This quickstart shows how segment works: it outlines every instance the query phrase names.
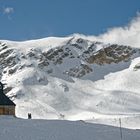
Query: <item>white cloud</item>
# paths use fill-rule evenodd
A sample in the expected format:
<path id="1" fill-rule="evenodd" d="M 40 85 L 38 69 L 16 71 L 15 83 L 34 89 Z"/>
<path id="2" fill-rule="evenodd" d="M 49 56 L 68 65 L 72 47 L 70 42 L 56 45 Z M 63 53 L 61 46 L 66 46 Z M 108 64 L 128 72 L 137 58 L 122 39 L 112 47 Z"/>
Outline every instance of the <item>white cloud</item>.
<path id="1" fill-rule="evenodd" d="M 126 25 L 128 26 L 123 27 L 115 28 L 108 30 L 108 32 L 104 34 L 99 36 L 100 39 L 104 41 L 108 41 L 112 43 L 117 43 L 126 45 L 130 45 L 136 47 L 140 47 L 140 16 L 138 13 L 138 16 L 131 21 L 130 24 Z"/>
<path id="2" fill-rule="evenodd" d="M 7 7 L 3 9 L 3 13 L 6 14 L 10 14 L 14 12 L 14 8 L 10 7 Z"/>
<path id="3" fill-rule="evenodd" d="M 137 13 L 137 16 L 131 20 L 129 24 L 123 27 L 115 27 L 110 29 L 109 28 L 107 32 L 98 36 L 89 36 L 86 38 L 98 41 L 100 41 L 108 43 L 115 43 L 125 45 L 129 45 L 136 48 L 140 48 L 140 13 Z"/>

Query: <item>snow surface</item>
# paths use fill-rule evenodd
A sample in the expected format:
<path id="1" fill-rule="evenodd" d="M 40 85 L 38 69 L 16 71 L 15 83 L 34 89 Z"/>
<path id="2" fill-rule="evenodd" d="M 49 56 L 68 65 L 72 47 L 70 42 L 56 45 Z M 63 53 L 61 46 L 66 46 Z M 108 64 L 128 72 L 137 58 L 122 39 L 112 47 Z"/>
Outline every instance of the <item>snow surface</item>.
<path id="1" fill-rule="evenodd" d="M 117 140 L 121 139 L 119 127 L 114 127 L 105 125 L 97 124 L 93 124 L 87 123 L 83 121 L 76 121 L 52 120 L 27 120 L 8 117 L 2 116 L 4 117 L 0 117 L 0 139 L 5 140 Z M 140 139 L 140 130 L 122 129 L 122 138 L 126 140 L 136 140 Z"/>
<path id="2" fill-rule="evenodd" d="M 20 49 L 23 51 L 26 51 L 30 49 L 31 48 L 35 48 L 46 49 L 50 49 L 58 46 L 59 45 L 64 45 L 62 44 L 68 41 L 68 40 L 72 38 L 73 37 L 66 37 L 62 38 L 54 37 L 47 37 L 49 38 L 45 38 L 36 40 L 22 41 L 18 42 L 14 41 L 2 40 L 0 40 L 0 42 L 6 42 L 7 45 L 13 48 Z"/>

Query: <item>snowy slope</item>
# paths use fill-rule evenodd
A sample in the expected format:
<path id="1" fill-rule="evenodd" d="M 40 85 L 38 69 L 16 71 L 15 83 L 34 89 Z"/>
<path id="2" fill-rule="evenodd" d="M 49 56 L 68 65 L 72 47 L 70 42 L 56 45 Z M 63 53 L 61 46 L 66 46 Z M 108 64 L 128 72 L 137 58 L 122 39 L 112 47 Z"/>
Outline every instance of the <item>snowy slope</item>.
<path id="1" fill-rule="evenodd" d="M 67 121 L 60 121 L 55 120 L 51 121 L 41 120 L 27 120 L 11 118 L 0 117 L 0 137 L 4 140 L 53 140 L 113 140 L 111 139 L 116 140 L 121 139 L 120 136 L 120 130 L 118 127 L 114 127 L 103 125 L 95 124 L 91 124 L 80 121 L 73 122 Z M 128 140 L 136 140 L 140 139 L 140 135 L 139 132 L 140 130 L 122 129 L 122 138 Z"/>
<path id="2" fill-rule="evenodd" d="M 133 46 L 128 46 L 113 44 L 108 44 L 101 42 L 97 42 L 82 36 L 74 35 L 73 36 L 62 38 L 49 37 L 44 39 L 21 42 L 17 42 L 2 40 L 0 42 L 0 72 L 1 70 L 0 79 L 7 84 L 5 87 L 5 91 L 10 98 L 17 104 L 16 110 L 16 114 L 18 117 L 27 118 L 27 113 L 31 111 L 33 118 L 54 119 L 79 120 L 86 120 L 92 122 L 99 122 L 106 123 L 113 125 L 114 119 L 123 118 L 125 122 L 129 118 L 134 120 L 136 115 L 139 119 L 140 111 L 140 79 L 140 52 L 138 48 L 133 48 Z M 123 127 L 134 127 L 134 125 L 128 124 Z"/>

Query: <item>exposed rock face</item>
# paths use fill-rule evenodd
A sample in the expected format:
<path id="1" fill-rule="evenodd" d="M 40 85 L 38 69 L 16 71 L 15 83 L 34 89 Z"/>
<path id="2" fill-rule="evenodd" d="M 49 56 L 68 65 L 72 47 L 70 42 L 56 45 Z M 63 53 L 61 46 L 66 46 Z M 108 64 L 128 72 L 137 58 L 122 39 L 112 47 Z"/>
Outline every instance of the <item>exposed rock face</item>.
<path id="1" fill-rule="evenodd" d="M 132 49 L 130 46 L 126 46 L 114 44 L 106 44 L 99 42 L 92 42 L 88 40 L 85 40 L 81 38 L 75 39 L 76 38 L 72 38 L 64 44 L 47 50 L 43 50 L 39 48 L 33 48 L 27 49 L 29 50 L 25 52 L 16 48 L 10 48 L 6 43 L 2 42 L 0 44 L 0 64 L 1 62 L 0 69 L 1 73 L 0 74 L 0 78 L 2 77 L 2 73 L 5 74 L 12 75 L 17 72 L 23 70 L 24 68 L 31 67 L 40 69 L 43 71 L 47 72 L 48 74 L 52 74 L 55 68 L 55 67 L 60 66 L 63 68 L 61 70 L 63 74 L 79 78 L 93 71 L 92 66 L 93 65 L 95 64 L 100 65 L 106 64 L 117 63 L 124 61 L 129 61 L 134 54 L 138 52 L 136 49 Z"/>
<path id="2" fill-rule="evenodd" d="M 78 78 L 82 77 L 87 74 L 93 71 L 92 68 L 87 65 L 83 64 L 80 64 L 82 65 L 69 69 L 69 71 L 65 71 L 64 74 L 66 74 L 70 76 Z"/>
<path id="3" fill-rule="evenodd" d="M 128 46 L 124 46 L 118 45 L 114 44 L 116 45 L 111 45 L 105 48 L 101 49 L 95 53 L 91 54 L 93 55 L 91 56 L 88 58 L 87 57 L 87 62 L 91 64 L 94 64 L 95 63 L 100 65 L 105 64 L 118 63 L 122 61 L 128 61 L 131 57 L 132 55 L 136 53 L 136 50 L 134 50 L 130 47 Z"/>

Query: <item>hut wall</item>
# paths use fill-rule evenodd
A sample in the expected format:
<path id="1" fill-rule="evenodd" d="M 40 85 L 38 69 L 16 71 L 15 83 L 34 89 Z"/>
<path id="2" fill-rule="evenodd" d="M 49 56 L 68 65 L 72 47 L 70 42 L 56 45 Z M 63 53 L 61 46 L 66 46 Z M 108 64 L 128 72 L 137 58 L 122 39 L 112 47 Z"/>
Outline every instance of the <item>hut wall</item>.
<path id="1" fill-rule="evenodd" d="M 14 115 L 15 117 L 15 106 L 0 106 L 0 115 Z"/>

